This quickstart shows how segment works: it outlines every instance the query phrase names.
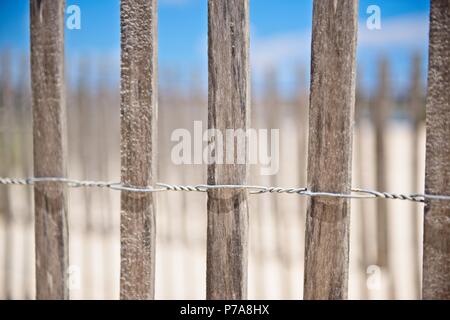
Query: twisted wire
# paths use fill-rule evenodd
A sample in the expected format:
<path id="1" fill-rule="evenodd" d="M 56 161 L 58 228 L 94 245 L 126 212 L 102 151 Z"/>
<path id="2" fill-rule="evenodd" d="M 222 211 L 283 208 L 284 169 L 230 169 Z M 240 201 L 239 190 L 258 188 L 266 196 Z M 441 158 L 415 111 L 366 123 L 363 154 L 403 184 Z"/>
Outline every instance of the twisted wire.
<path id="1" fill-rule="evenodd" d="M 242 185 L 206 185 L 202 184 L 196 185 L 184 185 L 161 183 L 157 183 L 155 186 L 139 187 L 116 182 L 75 180 L 61 177 L 41 177 L 19 178 L 7 178 L 0 177 L 0 185 L 19 185 L 21 186 L 34 185 L 38 183 L 63 183 L 72 188 L 103 188 L 121 191 L 147 193 L 168 191 L 181 192 L 206 192 L 209 190 L 223 189 L 248 190 L 250 194 L 254 194 L 275 193 L 280 194 L 284 193 L 310 197 L 327 197 L 353 199 L 376 199 L 400 200 L 423 203 L 427 200 L 435 200 L 450 201 L 450 196 L 446 195 L 434 195 L 414 193 L 410 194 L 399 193 L 383 192 L 368 189 L 352 188 L 350 194 L 307 190 L 307 188 L 294 187 L 288 188 L 268 186 Z"/>

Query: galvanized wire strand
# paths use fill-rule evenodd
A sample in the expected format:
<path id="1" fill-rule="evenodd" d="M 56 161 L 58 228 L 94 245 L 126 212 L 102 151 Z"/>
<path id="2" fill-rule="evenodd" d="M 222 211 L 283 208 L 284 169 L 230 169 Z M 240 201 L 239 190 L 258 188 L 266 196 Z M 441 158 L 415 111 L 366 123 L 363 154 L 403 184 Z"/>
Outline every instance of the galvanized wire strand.
<path id="1" fill-rule="evenodd" d="M 379 199 L 400 200 L 423 203 L 427 200 L 435 200 L 450 201 L 450 196 L 446 195 L 434 195 L 414 193 L 410 194 L 383 192 L 372 190 L 356 188 L 352 188 L 350 194 L 318 191 L 312 191 L 305 188 L 294 187 L 292 188 L 272 187 L 249 185 L 182 185 L 161 183 L 157 183 L 154 187 L 150 186 L 144 187 L 133 186 L 116 182 L 94 181 L 87 181 L 71 179 L 59 177 L 45 177 L 17 178 L 4 178 L 0 177 L 0 185 L 34 185 L 37 183 L 63 183 L 72 188 L 104 188 L 121 191 L 147 193 L 168 191 L 187 192 L 206 192 L 209 190 L 223 189 L 240 190 L 248 190 L 250 194 L 278 193 L 297 194 L 301 196 L 314 197 L 327 197 L 353 199 Z"/>

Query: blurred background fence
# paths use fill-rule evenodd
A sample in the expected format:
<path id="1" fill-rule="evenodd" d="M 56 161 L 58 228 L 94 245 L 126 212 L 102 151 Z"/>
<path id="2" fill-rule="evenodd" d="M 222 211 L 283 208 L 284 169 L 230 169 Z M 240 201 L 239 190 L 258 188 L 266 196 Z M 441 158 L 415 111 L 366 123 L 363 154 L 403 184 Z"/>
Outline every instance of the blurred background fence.
<path id="1" fill-rule="evenodd" d="M 377 89 L 368 93 L 358 81 L 354 139 L 353 186 L 384 191 L 423 192 L 425 145 L 424 114 L 425 106 L 423 77 L 421 73 L 424 57 L 411 51 L 409 63 L 409 86 L 401 92 L 391 90 L 393 79 L 389 59 L 380 55 L 378 61 Z M 350 246 L 349 298 L 375 299 L 380 298 L 420 298 L 423 204 L 382 200 L 352 200 Z M 112 72 L 102 58 L 86 56 L 77 60 L 78 75 L 67 75 L 67 113 L 69 136 L 69 159 L 68 176 L 78 179 L 120 181 L 120 100 L 118 83 L 111 83 Z M 262 194 L 250 196 L 249 298 L 272 299 L 295 299 L 302 297 L 306 199 L 295 195 Z M 120 192 L 106 189 L 77 189 L 69 188 L 70 294 L 73 299 L 113 299 L 119 296 L 120 241 L 119 236 Z M 156 299 L 201 299 L 205 297 L 206 251 L 206 193 L 157 193 Z M 282 92 L 277 68 L 267 68 L 260 93 L 253 95 L 251 128 L 280 128 L 280 170 L 276 176 L 260 176 L 258 167 L 252 164 L 249 184 L 279 186 L 306 186 L 306 174 L 308 127 L 308 95 L 307 78 L 304 66 L 299 62 L 291 74 L 296 81 L 294 95 Z M 194 121 L 203 121 L 203 128 L 207 128 L 207 93 L 195 71 L 191 71 L 189 85 L 182 84 L 180 79 L 187 76 L 173 67 L 160 70 L 158 157 L 158 181 L 176 184 L 202 184 L 206 182 L 206 165 L 174 165 L 170 157 L 172 147 L 171 134 L 177 127 L 192 130 Z M 27 55 L 3 49 L 0 54 L 0 176 L 32 177 L 32 135 L 29 64 Z M 34 298 L 33 187 L 0 187 L 0 297 L 8 299 Z M 358 79 L 365 70 L 359 69 Z"/>

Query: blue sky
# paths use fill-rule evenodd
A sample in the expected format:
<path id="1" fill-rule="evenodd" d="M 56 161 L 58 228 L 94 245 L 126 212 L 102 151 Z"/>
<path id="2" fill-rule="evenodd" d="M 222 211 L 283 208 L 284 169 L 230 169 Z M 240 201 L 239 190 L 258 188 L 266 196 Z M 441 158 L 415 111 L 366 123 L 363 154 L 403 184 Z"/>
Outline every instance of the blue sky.
<path id="1" fill-rule="evenodd" d="M 368 89 L 374 86 L 376 77 L 376 63 L 381 55 L 387 55 L 391 61 L 392 69 L 392 80 L 397 90 L 406 87 L 409 74 L 411 55 L 418 50 L 424 57 L 423 69 L 426 70 L 429 0 L 360 0 L 359 9 L 360 23 L 358 53 L 358 63 L 363 73 L 362 81 Z M 263 77 L 267 69 L 273 67 L 277 68 L 281 89 L 286 92 L 292 92 L 295 87 L 295 70 L 302 66 L 309 70 L 312 9 L 312 0 L 250 0 L 252 77 L 257 91 L 261 86 Z M 207 73 L 207 0 L 159 0 L 159 60 L 160 70 L 175 70 L 182 83 L 187 84 L 193 72 L 199 73 L 205 85 Z M 120 34 L 119 13 L 119 0 L 67 0 L 67 5 L 77 4 L 81 10 L 82 30 L 66 30 L 66 59 L 69 76 L 76 77 L 78 61 L 82 57 L 95 61 L 108 62 L 112 81 L 117 81 L 119 73 Z M 28 0 L 0 0 L 0 48 L 8 48 L 16 52 L 27 52 L 29 47 L 28 17 L 29 13 Z M 368 5 L 378 5 L 381 10 L 381 30 L 369 30 L 365 27 L 368 16 L 366 12 Z"/>

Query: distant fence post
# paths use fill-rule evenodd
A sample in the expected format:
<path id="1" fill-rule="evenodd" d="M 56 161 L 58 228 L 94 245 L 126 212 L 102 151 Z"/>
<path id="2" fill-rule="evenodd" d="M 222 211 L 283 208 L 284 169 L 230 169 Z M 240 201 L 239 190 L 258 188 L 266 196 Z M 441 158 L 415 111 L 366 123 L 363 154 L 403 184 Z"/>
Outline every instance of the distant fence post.
<path id="1" fill-rule="evenodd" d="M 411 180 L 412 190 L 416 190 L 419 186 L 419 148 L 421 145 L 421 140 L 422 136 L 421 127 L 423 119 L 424 105 L 423 100 L 423 96 L 422 69 L 422 59 L 420 54 L 415 53 L 412 60 L 412 65 L 411 80 L 408 99 L 409 105 L 409 113 L 412 121 L 411 140 Z M 412 280 L 414 285 L 413 289 L 414 299 L 420 299 L 421 295 L 421 267 L 422 262 L 421 255 L 421 246 L 422 238 L 419 229 L 423 222 L 423 215 L 418 211 L 423 209 L 414 204 L 411 208 L 412 231 L 411 234 L 411 246 L 413 254 L 412 259 L 413 278 Z"/>
<path id="2" fill-rule="evenodd" d="M 389 114 L 392 108 L 392 97 L 390 77 L 390 64 L 386 57 L 382 57 L 379 62 L 379 71 L 378 75 L 379 81 L 376 95 L 371 104 L 371 110 L 374 127 L 375 143 L 375 158 L 376 188 L 379 190 L 387 190 L 387 173 L 389 170 L 387 160 L 387 143 L 386 130 L 388 126 L 387 122 L 389 118 Z M 392 278 L 392 270 L 393 268 L 389 253 L 389 249 L 391 244 L 390 233 L 390 227 L 389 208 L 386 199 L 380 199 L 376 202 L 377 242 L 377 258 L 376 263 L 378 267 L 382 268 L 385 281 L 387 285 L 387 294 L 389 299 L 395 299 L 395 283 Z"/>
<path id="3" fill-rule="evenodd" d="M 426 167 L 425 188 L 426 194 L 450 194 L 450 90 L 450 43 L 448 38 L 450 33 L 450 0 L 431 0 L 430 27 L 429 53 L 428 91 L 426 114 L 427 135 L 426 150 Z M 449 270 L 450 258 L 450 202 L 435 200 L 428 200 L 424 212 L 423 280 L 422 299 L 450 299 L 450 274 Z"/>
<path id="4" fill-rule="evenodd" d="M 314 0 L 312 47 L 310 112 L 308 171 L 308 186 L 310 190 L 344 193 L 349 193 L 351 188 L 352 133 L 355 97 L 355 76 L 356 72 L 355 59 L 357 32 L 357 20 L 358 0 L 331 1 L 325 0 Z M 346 199 L 315 197 L 308 200 L 306 232 L 304 299 L 347 299 L 350 201 Z"/>
<path id="5" fill-rule="evenodd" d="M 121 0 L 121 143 L 121 183 L 141 187 L 150 186 L 156 182 L 156 162 L 157 82 L 157 0 Z M 121 191 L 121 221 L 120 225 L 121 239 L 121 260 L 120 295 L 121 299 L 153 299 L 155 288 L 155 240 L 156 236 L 154 195 L 150 193 L 136 193 Z"/>
<path id="6" fill-rule="evenodd" d="M 249 0 L 208 0 L 208 54 L 209 62 L 208 125 L 209 129 L 218 129 L 225 135 L 225 129 L 247 129 L 249 125 L 250 113 L 249 45 Z M 247 295 L 248 231 L 248 193 L 244 190 L 208 190 L 207 265 L 207 299 L 246 299 Z M 219 164 L 213 163 L 208 165 L 208 184 L 245 184 L 248 176 L 248 154 L 247 149 L 248 139 L 245 137 L 245 146 L 239 145 L 235 148 L 224 148 L 223 156 L 225 160 L 229 152 L 234 152 L 234 164 Z M 237 164 L 239 156 L 245 155 L 245 164 Z M 217 143 L 217 137 L 210 136 L 209 143 Z"/>
<path id="7" fill-rule="evenodd" d="M 14 136 L 12 128 L 15 123 L 14 113 L 15 105 L 14 92 L 11 81 L 12 76 L 11 67 L 12 61 L 10 52 L 6 52 L 1 55 L 0 60 L 0 68 L 1 72 L 0 77 L 0 154 L 2 154 L 2 160 L 0 166 L 0 172 L 1 176 L 7 176 L 13 168 L 14 159 L 13 154 L 14 149 L 13 144 Z M 12 192 L 7 188 L 0 189 L 0 216 L 3 221 L 4 235 L 2 243 L 3 249 L 3 262 L 2 266 L 4 270 L 3 277 L 3 293 L 6 300 L 12 299 L 13 288 L 11 274 L 14 268 L 13 263 L 14 244 L 13 229 L 14 214 L 10 199 Z"/>
<path id="8" fill-rule="evenodd" d="M 38 177 L 66 177 L 66 133 L 64 75 L 64 19 L 65 1 L 41 0 L 30 0 L 31 68 L 33 119 L 34 175 Z M 68 265 L 68 232 L 66 187 L 60 183 L 47 182 L 35 184 L 35 235 L 36 257 L 36 299 L 69 299 L 69 294 L 66 279 L 66 273 Z"/>

